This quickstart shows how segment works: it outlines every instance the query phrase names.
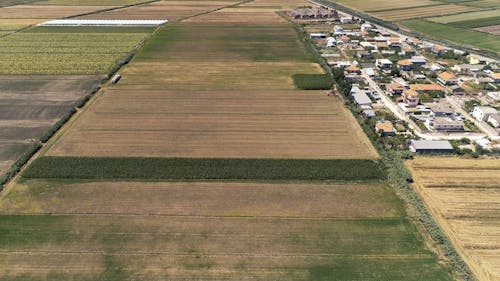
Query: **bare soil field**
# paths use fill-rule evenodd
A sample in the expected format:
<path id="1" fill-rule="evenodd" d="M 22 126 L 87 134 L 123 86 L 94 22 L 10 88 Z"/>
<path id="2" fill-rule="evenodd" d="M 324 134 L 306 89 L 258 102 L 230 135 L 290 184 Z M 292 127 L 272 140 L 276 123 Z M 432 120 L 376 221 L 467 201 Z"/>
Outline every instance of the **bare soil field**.
<path id="1" fill-rule="evenodd" d="M 431 17 L 433 16 L 451 14 L 464 12 L 477 10 L 477 8 L 466 6 L 455 5 L 449 4 L 451 5 L 444 5 L 424 7 L 415 7 L 417 8 L 394 10 L 377 12 L 369 13 L 378 18 L 391 21 L 396 20 L 419 18 Z"/>
<path id="2" fill-rule="evenodd" d="M 381 184 L 344 185 L 314 184 L 210 183 L 134 183 L 130 182 L 98 183 L 66 183 L 30 181 L 17 186 L 2 198 L 2 211 L 9 213 L 29 213 L 37 216 L 0 215 L 2 222 L 0 226 L 0 277 L 7 279 L 22 276 L 44 280 L 93 280 L 105 277 L 109 280 L 163 280 L 167 276 L 169 280 L 320 280 L 359 278 L 366 280 L 451 280 L 446 272 L 437 264 L 400 211 L 402 205 L 390 188 Z M 51 211 L 50 217 L 42 214 Z"/>
<path id="3" fill-rule="evenodd" d="M 500 35 L 500 25 L 497 25 L 493 26 L 487 26 L 474 29 L 475 30 L 492 34 L 496 35 Z"/>
<path id="4" fill-rule="evenodd" d="M 481 280 L 498 280 L 500 276 L 500 271 L 497 266 L 500 259 L 500 222 L 500 160 L 496 159 L 484 160 L 470 159 L 419 157 L 407 163 L 414 175 L 416 188 L 423 198 L 432 213 L 477 277 Z"/>
<path id="5" fill-rule="evenodd" d="M 220 8 L 238 3 L 237 1 L 208 1 L 204 0 L 198 1 L 192 0 L 194 1 L 159 1 L 148 4 L 136 6 L 105 12 L 90 15 L 81 17 L 87 19 L 167 19 L 170 21 L 174 21 L 199 14 L 212 11 Z"/>
<path id="6" fill-rule="evenodd" d="M 252 158 L 303 158 L 314 159 L 357 158 L 376 158 L 377 154 L 350 114 L 336 98 L 326 96 L 325 92 L 273 91 L 258 92 L 252 91 L 198 92 L 190 91 L 156 91 L 108 90 L 47 153 L 52 156 L 126 156 Z M 93 141 L 87 142 L 90 137 Z"/>
<path id="7" fill-rule="evenodd" d="M 113 7 L 114 6 L 78 6 L 36 5 L 15 5 L 17 6 L 5 7 L 0 10 L 0 18 L 4 19 L 8 18 L 41 19 L 52 19 L 82 14 L 96 11 L 106 9 Z"/>
<path id="8" fill-rule="evenodd" d="M 10 166 L 24 151 L 34 139 L 38 138 L 68 111 L 78 99 L 89 93 L 91 89 L 99 80 L 99 76 L 0 76 L 0 174 L 5 173 Z"/>

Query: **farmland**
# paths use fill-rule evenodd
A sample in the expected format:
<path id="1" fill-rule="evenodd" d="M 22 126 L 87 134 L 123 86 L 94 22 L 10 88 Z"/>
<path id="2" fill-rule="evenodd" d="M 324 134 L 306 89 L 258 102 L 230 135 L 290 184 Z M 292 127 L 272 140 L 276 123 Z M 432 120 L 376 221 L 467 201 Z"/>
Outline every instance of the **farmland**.
<path id="1" fill-rule="evenodd" d="M 72 6 L 50 5 L 18 5 L 14 6 L 5 7 L 0 9 L 0 19 L 11 18 L 45 19 L 58 18 L 62 17 L 78 15 L 105 9 L 112 8 L 109 6 Z"/>
<path id="2" fill-rule="evenodd" d="M 495 28 L 499 23 L 499 19 L 498 0 L 460 1 L 392 1 L 370 0 L 366 1 L 352 0 L 342 0 L 336 1 L 330 0 L 330 2 L 341 4 L 348 8 L 353 9 L 384 21 L 390 22 L 406 29 L 412 30 L 436 40 L 449 42 L 465 46 L 469 48 L 480 48 L 488 51 L 499 52 L 499 38 Z"/>
<path id="3" fill-rule="evenodd" d="M 500 50 L 500 37 L 495 35 L 465 29 L 448 25 L 436 23 L 424 20 L 411 20 L 402 22 L 402 24 L 414 30 L 442 40 L 446 40 L 454 42 L 458 41 L 464 45 L 475 46 L 492 51 L 499 52 Z"/>
<path id="4" fill-rule="evenodd" d="M 447 158 L 430 158 L 420 157 L 408 163 L 414 174 L 417 189 L 427 205 L 440 224 L 480 280 L 499 280 L 500 272 L 497 266 L 500 260 L 499 239 L 500 224 L 498 220 L 500 213 L 498 206 L 500 202 L 500 163 L 498 159 L 482 160 Z"/>
<path id="5" fill-rule="evenodd" d="M 47 75 L 60 74 L 106 74 L 119 60 L 124 58 L 130 52 L 144 39 L 149 35 L 144 28 L 140 28 L 135 32 L 134 28 L 127 28 L 128 34 L 121 31 L 113 32 L 113 28 L 108 28 L 106 34 L 95 32 L 92 28 L 80 27 L 76 33 L 74 28 L 38 27 L 4 37 L 0 42 L 0 74 L 43 74 Z M 154 31 L 150 28 L 149 32 Z"/>
<path id="6" fill-rule="evenodd" d="M 414 7 L 435 5 L 439 3 L 428 0 L 406 1 L 400 1 L 372 0 L 367 1 L 365 0 L 338 0 L 337 3 L 341 4 L 354 9 L 368 12 L 372 11 L 376 11 L 407 8 Z"/>
<path id="7" fill-rule="evenodd" d="M 37 139 L 57 121 L 73 107 L 75 102 L 90 92 L 100 79 L 100 76 L 40 76 L 36 77 L 30 76 L 0 76 L 0 175 L 6 172 L 12 163 L 30 146 L 34 139 Z"/>
<path id="8" fill-rule="evenodd" d="M 192 157 L 203 158 L 210 157 L 233 158 L 316 158 L 321 159 L 344 158 L 372 158 L 377 156 L 366 137 L 353 121 L 351 116 L 336 99 L 330 98 L 322 93 L 275 91 L 270 92 L 230 91 L 221 92 L 185 91 L 141 91 L 109 90 L 74 125 L 73 129 L 60 139 L 47 154 L 54 156 L 104 156 L 113 157 L 124 156 L 123 152 L 127 150 L 127 156 L 150 157 Z M 87 142 L 87 138 L 93 138 L 93 143 Z M 149 98 L 137 101 L 145 96 Z"/>
<path id="9" fill-rule="evenodd" d="M 393 21 L 406 19 L 419 18 L 429 17 L 439 15 L 448 14 L 452 14 L 475 10 L 474 8 L 466 6 L 454 5 L 441 5 L 437 6 L 433 6 L 419 7 L 408 9 L 398 9 L 386 11 L 375 12 L 369 13 L 376 17 L 384 20 Z"/>
<path id="10" fill-rule="evenodd" d="M 17 276 L 51 276 L 51 280 L 74 279 L 78 276 L 91 280 L 103 275 L 110 279 L 136 279 L 161 280 L 165 275 L 171 280 L 182 280 L 194 278 L 225 280 L 238 280 L 244 278 L 255 280 L 329 280 L 334 276 L 342 280 L 361 277 L 365 280 L 395 279 L 416 280 L 451 280 L 435 262 L 435 258 L 423 248 L 422 242 L 411 225 L 401 215 L 401 205 L 390 189 L 383 185 L 345 185 L 221 183 L 135 183 L 131 182 L 66 184 L 35 181 L 8 194 L 2 201 L 2 212 L 38 213 L 38 216 L 2 215 L 0 247 L 2 251 L 0 274 L 6 278 Z M 66 215 L 42 215 L 47 212 Z"/>
<path id="11" fill-rule="evenodd" d="M 135 6 L 127 8 L 105 12 L 90 15 L 81 17 L 85 19 L 167 19 L 171 21 L 174 21 L 193 16 L 199 14 L 212 11 L 230 5 L 238 3 L 237 1 L 213 1 L 201 0 L 199 1 L 193 0 L 187 1 L 160 1 L 145 5 Z"/>
<path id="12" fill-rule="evenodd" d="M 196 6 L 200 1 L 164 1 L 91 15 L 113 18 L 116 14 L 138 16 L 171 12 L 174 19 L 156 33 L 119 72 L 123 78 L 116 84 L 107 84 L 43 147 L 38 155 L 0 195 L 0 280 L 312 280 L 410 280 L 453 281 L 451 270 L 436 253 L 430 250 L 424 236 L 407 215 L 404 204 L 386 180 L 387 174 L 377 152 L 340 99 L 325 90 L 299 90 L 310 82 L 325 84 L 325 73 L 292 25 L 275 14 L 275 10 L 290 5 L 303 6 L 307 2 L 259 0 L 238 6 L 233 2 L 207 1 L 202 13 Z M 53 36 L 68 47 L 87 45 L 112 34 L 115 45 L 131 35 L 104 28 L 101 34 L 92 28 L 73 43 L 73 35 L 79 28 L 71 27 L 62 35 L 57 28 L 32 31 L 41 38 Z M 231 6 L 211 13 L 220 4 Z"/>

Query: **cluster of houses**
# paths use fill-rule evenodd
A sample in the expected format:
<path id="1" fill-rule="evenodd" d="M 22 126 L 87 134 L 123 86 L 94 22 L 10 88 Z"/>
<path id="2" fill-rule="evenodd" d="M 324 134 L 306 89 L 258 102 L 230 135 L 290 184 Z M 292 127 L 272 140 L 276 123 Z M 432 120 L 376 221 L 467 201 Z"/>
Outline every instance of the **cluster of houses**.
<path id="1" fill-rule="evenodd" d="M 299 8 L 294 10 L 288 11 L 288 15 L 295 19 L 307 20 L 314 19 L 331 19 L 338 18 L 338 13 L 336 10 L 320 7 L 307 7 L 305 8 Z"/>
<path id="2" fill-rule="evenodd" d="M 448 100 L 449 95 L 463 100 L 458 103 L 463 105 L 466 100 L 478 100 L 480 105 L 470 113 L 475 119 L 487 123 L 494 128 L 499 128 L 500 118 L 497 110 L 500 106 L 500 67 L 497 61 L 492 60 L 414 38 L 400 36 L 395 33 L 350 16 L 340 16 L 336 14 L 333 24 L 325 25 L 325 32 L 310 33 L 311 37 L 330 66 L 344 69 L 345 78 L 353 83 L 351 95 L 356 104 L 362 109 L 362 114 L 369 118 L 374 118 L 378 110 L 386 108 L 381 100 L 381 95 L 387 96 L 397 107 L 399 112 L 415 122 L 421 130 L 431 133 L 444 133 L 448 135 L 452 133 L 479 130 L 466 120 L 471 117 L 462 115 L 463 109 L 457 108 L 457 102 L 452 105 Z M 397 134 L 391 121 L 381 120 L 376 123 L 374 130 L 382 136 L 392 136 Z M 430 144 L 417 142 L 414 147 L 417 151 L 420 146 Z M 446 149 L 450 147 L 442 144 Z"/>

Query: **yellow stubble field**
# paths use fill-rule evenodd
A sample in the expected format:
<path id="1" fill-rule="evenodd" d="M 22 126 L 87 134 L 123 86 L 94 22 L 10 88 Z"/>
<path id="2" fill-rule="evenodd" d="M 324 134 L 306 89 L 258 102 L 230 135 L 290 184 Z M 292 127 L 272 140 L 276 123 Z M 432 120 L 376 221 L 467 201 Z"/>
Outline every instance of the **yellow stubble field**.
<path id="1" fill-rule="evenodd" d="M 464 159 L 454 158 L 418 157 L 407 164 L 414 174 L 415 186 L 436 219 L 475 274 L 481 280 L 499 280 L 500 272 L 498 266 L 500 258 L 500 159 Z"/>

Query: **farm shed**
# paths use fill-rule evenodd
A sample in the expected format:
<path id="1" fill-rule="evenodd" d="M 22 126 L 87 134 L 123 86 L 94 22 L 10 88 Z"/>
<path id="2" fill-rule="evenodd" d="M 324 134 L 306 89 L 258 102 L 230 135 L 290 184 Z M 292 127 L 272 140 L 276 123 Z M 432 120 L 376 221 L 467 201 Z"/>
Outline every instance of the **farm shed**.
<path id="1" fill-rule="evenodd" d="M 420 153 L 424 154 L 429 153 L 449 153 L 453 152 L 453 148 L 449 142 L 450 141 L 441 140 L 437 141 L 421 140 L 411 140 L 410 147 L 410 151 L 416 153 Z"/>

